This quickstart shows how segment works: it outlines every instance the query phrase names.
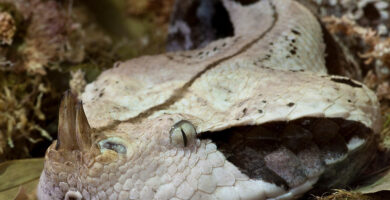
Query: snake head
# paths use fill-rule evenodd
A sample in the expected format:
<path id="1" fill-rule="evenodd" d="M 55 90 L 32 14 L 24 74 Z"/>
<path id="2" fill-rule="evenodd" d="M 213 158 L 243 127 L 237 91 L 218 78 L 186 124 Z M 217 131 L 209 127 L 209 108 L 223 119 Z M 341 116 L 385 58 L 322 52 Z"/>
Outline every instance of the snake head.
<path id="1" fill-rule="evenodd" d="M 192 117 L 173 114 L 168 114 L 154 118 L 142 120 L 136 123 L 122 123 L 110 129 L 92 129 L 89 124 L 82 105 L 73 94 L 66 92 L 61 103 L 59 111 L 58 139 L 48 149 L 45 156 L 45 164 L 38 188 L 38 198 L 42 200 L 51 199 L 89 199 L 93 198 L 108 199 L 127 199 L 131 198 L 140 199 L 168 199 L 176 197 L 187 199 L 194 197 L 207 199 L 213 197 L 211 193 L 226 194 L 226 188 L 232 189 L 233 184 L 244 189 L 247 185 L 253 190 L 264 188 L 269 188 L 273 191 L 278 190 L 278 186 L 264 182 L 251 185 L 248 177 L 240 172 L 237 167 L 227 161 L 223 153 L 217 150 L 217 146 L 210 140 L 203 140 L 198 137 L 196 127 L 197 120 L 184 120 Z M 234 183 L 238 180 L 245 180 L 242 184 Z M 216 187 L 219 185 L 228 187 Z"/>
<path id="2" fill-rule="evenodd" d="M 203 142 L 197 138 L 195 126 L 190 121 L 182 120 L 183 116 L 169 115 L 135 123 L 124 123 L 110 129 L 94 129 L 90 126 L 81 101 L 70 92 L 66 92 L 62 100 L 59 111 L 58 137 L 47 150 L 45 156 L 45 163 L 38 188 L 38 198 L 42 200 L 51 199 L 88 199 L 95 197 L 106 199 L 119 197 L 123 198 L 150 199 L 173 194 L 168 192 L 178 187 L 177 181 L 188 177 L 196 182 L 202 166 L 206 161 L 198 163 L 199 157 L 195 156 L 189 160 L 191 154 L 199 155 L 204 160 L 209 153 L 216 153 L 216 145 Z M 195 168 L 196 176 L 184 176 L 179 171 L 183 170 L 188 174 L 191 170 L 190 165 L 199 165 Z M 219 153 L 209 157 L 210 160 L 216 157 L 216 161 L 223 165 L 225 158 Z M 184 185 L 179 190 L 183 192 L 189 188 Z M 196 191 L 188 191 L 192 194 Z"/>
<path id="3" fill-rule="evenodd" d="M 91 128 L 84 111 L 82 102 L 78 100 L 76 96 L 70 92 L 65 92 L 64 96 L 61 102 L 59 113 L 58 136 L 56 141 L 47 149 L 45 156 L 45 166 L 40 181 L 38 189 L 38 195 L 39 199 L 82 199 L 90 195 L 84 190 L 79 188 L 93 183 L 98 184 L 100 180 L 92 178 L 107 171 L 106 176 L 109 172 L 102 167 L 106 165 L 108 169 L 116 169 L 115 166 L 110 166 L 111 163 L 115 163 L 122 158 L 126 157 L 127 149 L 120 138 L 110 137 L 106 138 Z"/>

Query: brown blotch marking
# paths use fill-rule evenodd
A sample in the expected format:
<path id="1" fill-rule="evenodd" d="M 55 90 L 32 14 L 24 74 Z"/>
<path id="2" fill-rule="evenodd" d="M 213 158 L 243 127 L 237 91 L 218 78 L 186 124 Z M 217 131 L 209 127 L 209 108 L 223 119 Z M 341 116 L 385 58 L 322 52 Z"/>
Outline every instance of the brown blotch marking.
<path id="1" fill-rule="evenodd" d="M 286 105 L 289 107 L 291 107 L 295 105 L 295 103 L 291 102 Z"/>
<path id="2" fill-rule="evenodd" d="M 244 117 L 247 113 L 247 108 L 244 108 L 243 111 L 242 110 Z"/>
<path id="3" fill-rule="evenodd" d="M 298 31 L 294 29 L 290 30 L 293 31 L 291 32 L 297 35 L 301 35 L 302 34 Z"/>
<path id="4" fill-rule="evenodd" d="M 172 55 L 166 54 L 165 56 L 170 60 L 174 60 L 174 57 Z"/>
<path id="5" fill-rule="evenodd" d="M 356 83 L 350 79 L 334 77 L 335 78 L 331 78 L 331 81 L 344 84 L 348 85 L 355 88 L 362 88 L 362 85 L 361 85 L 357 83 Z"/>

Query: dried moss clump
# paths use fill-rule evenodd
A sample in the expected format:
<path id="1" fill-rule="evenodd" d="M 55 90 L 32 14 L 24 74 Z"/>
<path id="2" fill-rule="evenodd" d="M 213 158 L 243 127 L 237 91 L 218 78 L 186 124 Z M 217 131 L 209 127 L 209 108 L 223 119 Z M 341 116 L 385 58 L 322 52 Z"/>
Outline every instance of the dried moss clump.
<path id="1" fill-rule="evenodd" d="M 364 195 L 359 193 L 346 191 L 344 190 L 336 190 L 334 193 L 328 196 L 324 197 L 317 197 L 314 199 L 319 200 L 375 200 L 375 199 L 369 196 Z"/>
<path id="2" fill-rule="evenodd" d="M 38 142 L 44 138 L 50 140 L 52 139 L 48 132 L 39 125 L 42 121 L 46 119 L 41 109 L 43 96 L 49 92 L 49 88 L 47 88 L 39 76 L 33 78 L 13 75 L 8 73 L 4 74 L 0 74 L 0 83 L 1 87 L 0 98 L 0 162 L 6 159 L 10 159 L 28 154 L 28 148 L 30 145 L 25 142 L 29 142 L 33 144 Z M 24 148 L 19 148 L 14 152 L 9 152 L 17 145 Z"/>
<path id="3" fill-rule="evenodd" d="M 87 84 L 84 77 L 85 75 L 85 73 L 80 69 L 76 70 L 78 71 L 71 71 L 71 77 L 72 77 L 69 83 L 70 89 L 73 94 L 75 94 L 79 95 L 83 92 L 86 85 Z"/>
<path id="4" fill-rule="evenodd" d="M 151 13 L 153 13 L 152 17 L 155 23 L 166 26 L 168 23 L 171 12 L 172 12 L 174 0 L 167 0 L 163 1 L 159 0 L 127 0 L 127 10 L 129 15 L 136 16 L 144 17 Z"/>
<path id="5" fill-rule="evenodd" d="M 359 57 L 363 61 L 362 64 L 368 71 L 365 77 L 365 82 L 371 89 L 375 90 L 380 100 L 390 100 L 390 88 L 388 80 L 390 77 L 390 37 L 385 37 L 381 36 L 374 30 L 368 27 L 363 27 L 359 25 L 354 21 L 345 16 L 338 18 L 333 16 L 331 17 L 324 17 L 323 20 L 332 34 L 342 34 L 351 38 L 355 38 L 355 42 L 350 42 L 349 44 L 351 49 L 355 48 L 360 50 L 360 52 L 356 52 Z"/>
<path id="6" fill-rule="evenodd" d="M 52 138 L 56 136 L 56 129 L 59 100 L 63 91 L 68 90 L 71 77 L 70 71 L 80 70 L 74 75 L 73 88 L 81 92 L 86 84 L 83 80 L 82 71 L 93 69 L 92 80 L 104 68 L 110 67 L 115 57 L 112 52 L 113 46 L 110 38 L 101 30 L 85 8 L 80 4 L 73 5 L 73 1 L 39 0 L 0 0 L 0 50 L 0 162 L 6 160 L 27 157 L 32 155 L 41 156 Z"/>
<path id="7" fill-rule="evenodd" d="M 63 4 L 58 3 L 58 1 L 26 0 L 0 0 L 2 4 L 13 8 L 13 12 L 17 13 L 22 16 L 20 27 L 17 27 L 19 44 L 15 44 L 14 49 L 6 56 L 13 65 L 9 65 L 9 70 L 27 71 L 30 74 L 35 74 L 46 75 L 47 68 L 51 67 L 50 64 L 67 61 L 68 62 L 80 62 L 83 58 L 83 45 L 73 45 L 70 39 L 71 35 L 82 35 L 80 26 L 78 22 L 73 20 L 71 14 L 68 10 L 63 8 Z"/>
<path id="8" fill-rule="evenodd" d="M 15 34 L 16 30 L 15 22 L 12 16 L 7 12 L 0 12 L 0 44 L 4 44 L 8 45 L 12 44 L 13 38 Z"/>

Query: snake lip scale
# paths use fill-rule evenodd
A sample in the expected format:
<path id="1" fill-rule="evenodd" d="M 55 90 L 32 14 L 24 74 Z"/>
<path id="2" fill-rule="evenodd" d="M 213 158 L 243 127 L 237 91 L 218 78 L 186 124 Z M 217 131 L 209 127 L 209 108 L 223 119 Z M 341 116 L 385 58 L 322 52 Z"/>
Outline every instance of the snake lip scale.
<path id="1" fill-rule="evenodd" d="M 38 198 L 42 200 L 59 199 L 230 199 L 282 200 L 298 198 L 310 190 L 315 191 L 345 186 L 353 180 L 369 163 L 376 148 L 376 136 L 381 128 L 379 103 L 374 93 L 363 84 L 348 77 L 328 74 L 322 28 L 316 18 L 303 5 L 291 0 L 260 0 L 242 4 L 234 0 L 221 0 L 230 18 L 234 31 L 232 36 L 213 41 L 201 49 L 175 52 L 137 58 L 116 64 L 87 86 L 84 93 L 77 97 L 69 92 L 64 93 L 59 112 L 58 139 L 46 150 L 45 164 L 38 187 Z M 178 23 L 174 30 L 186 30 L 182 23 Z"/>

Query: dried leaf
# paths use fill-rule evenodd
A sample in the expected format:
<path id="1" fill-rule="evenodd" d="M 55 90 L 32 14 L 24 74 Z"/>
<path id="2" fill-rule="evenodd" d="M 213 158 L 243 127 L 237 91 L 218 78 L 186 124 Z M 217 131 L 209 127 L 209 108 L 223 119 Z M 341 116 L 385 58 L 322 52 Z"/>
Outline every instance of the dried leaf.
<path id="1" fill-rule="evenodd" d="M 15 199 L 16 197 L 21 195 L 19 191 L 20 186 L 24 186 L 23 187 L 25 191 L 24 194 L 30 196 L 34 196 L 28 194 L 34 194 L 39 180 L 39 178 L 43 168 L 44 160 L 42 157 L 37 159 L 29 159 L 8 161 L 0 164 L 0 199 Z"/>
<path id="2" fill-rule="evenodd" d="M 25 189 L 22 185 L 19 189 L 18 193 L 17 194 L 17 195 L 14 200 L 28 200 L 29 198 Z"/>
<path id="3" fill-rule="evenodd" d="M 334 190 L 336 191 L 332 194 L 327 196 L 319 197 L 315 197 L 315 200 L 375 200 L 375 199 L 357 192 L 352 192 L 344 190 Z"/>
<path id="4" fill-rule="evenodd" d="M 0 44 L 4 44 L 11 45 L 16 31 L 15 22 L 13 18 L 9 13 L 5 12 L 0 12 Z"/>
<path id="5" fill-rule="evenodd" d="M 370 184 L 359 188 L 354 191 L 359 192 L 365 194 L 369 194 L 384 191 L 390 191 L 390 170 L 388 170 L 382 177 Z"/>

